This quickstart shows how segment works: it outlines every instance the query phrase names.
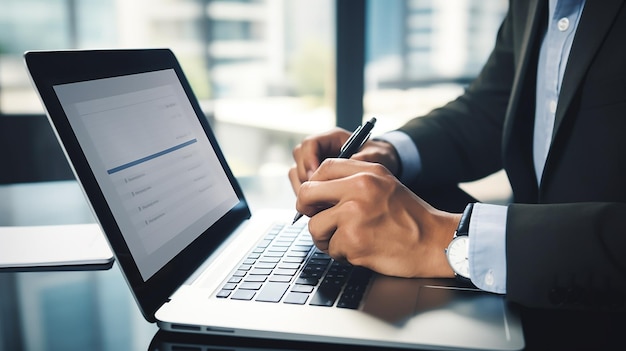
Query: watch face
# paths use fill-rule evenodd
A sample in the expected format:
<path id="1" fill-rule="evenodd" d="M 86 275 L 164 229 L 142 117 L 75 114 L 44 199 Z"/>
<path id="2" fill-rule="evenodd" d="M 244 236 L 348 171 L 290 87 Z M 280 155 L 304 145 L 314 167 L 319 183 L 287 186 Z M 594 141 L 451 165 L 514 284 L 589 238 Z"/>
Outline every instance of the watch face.
<path id="1" fill-rule="evenodd" d="M 449 245 L 446 251 L 448 260 L 452 268 L 455 273 L 462 276 L 466 278 L 470 278 L 469 269 L 468 255 L 469 245 L 469 236 L 460 236 L 453 239 Z"/>

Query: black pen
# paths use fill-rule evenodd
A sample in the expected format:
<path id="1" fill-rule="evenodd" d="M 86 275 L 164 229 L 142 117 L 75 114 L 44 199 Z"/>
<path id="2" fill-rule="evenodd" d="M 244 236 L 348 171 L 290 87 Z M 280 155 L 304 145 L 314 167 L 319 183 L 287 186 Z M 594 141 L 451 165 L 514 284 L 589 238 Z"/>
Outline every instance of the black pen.
<path id="1" fill-rule="evenodd" d="M 351 157 L 354 153 L 358 152 L 363 145 L 369 138 L 372 130 L 376 122 L 376 118 L 373 117 L 363 125 L 361 125 L 355 129 L 355 130 L 341 148 L 340 153 L 336 158 L 343 158 L 347 159 Z M 296 223 L 304 214 L 297 212 L 293 220 L 292 225 Z"/>

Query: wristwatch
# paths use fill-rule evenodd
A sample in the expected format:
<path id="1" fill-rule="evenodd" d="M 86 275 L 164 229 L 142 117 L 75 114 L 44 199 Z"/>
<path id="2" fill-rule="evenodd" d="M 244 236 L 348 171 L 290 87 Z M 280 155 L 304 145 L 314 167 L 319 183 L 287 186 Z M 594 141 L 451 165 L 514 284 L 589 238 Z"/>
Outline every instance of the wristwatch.
<path id="1" fill-rule="evenodd" d="M 456 276 L 461 280 L 466 281 L 470 281 L 469 264 L 468 258 L 469 254 L 469 235 L 468 237 L 470 219 L 474 203 L 469 203 L 466 207 L 463 213 L 456 231 L 455 231 L 453 239 L 445 250 L 448 261 Z"/>

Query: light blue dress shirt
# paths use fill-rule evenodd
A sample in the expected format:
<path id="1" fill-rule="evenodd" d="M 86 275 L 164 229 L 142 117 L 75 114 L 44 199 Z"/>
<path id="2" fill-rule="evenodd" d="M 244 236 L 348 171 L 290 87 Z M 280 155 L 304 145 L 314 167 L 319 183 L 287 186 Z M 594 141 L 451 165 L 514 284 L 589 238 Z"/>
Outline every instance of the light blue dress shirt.
<path id="1" fill-rule="evenodd" d="M 533 153 L 535 169 L 538 182 L 540 182 L 551 141 L 561 84 L 563 76 L 576 30 L 585 4 L 585 0 L 549 0 L 549 24 L 540 50 L 537 76 L 536 109 L 533 145 Z M 472 281 L 478 288 L 495 293 L 506 294 L 506 258 L 505 254 L 506 238 L 504 234 L 506 230 L 507 206 L 476 203 L 474 207 L 469 230 L 470 241 L 469 254 L 470 274 Z M 398 178 L 405 183 L 421 171 L 421 162 L 418 150 L 408 135 L 399 131 L 392 131 L 378 138 L 391 143 L 397 149 L 403 169 Z"/>

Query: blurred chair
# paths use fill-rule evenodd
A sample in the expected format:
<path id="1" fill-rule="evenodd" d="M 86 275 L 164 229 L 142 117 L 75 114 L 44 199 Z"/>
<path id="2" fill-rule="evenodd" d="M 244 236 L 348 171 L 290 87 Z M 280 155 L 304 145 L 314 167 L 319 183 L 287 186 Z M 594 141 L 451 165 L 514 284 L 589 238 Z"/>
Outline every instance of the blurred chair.
<path id="1" fill-rule="evenodd" d="M 75 178 L 52 129 L 45 115 L 41 114 L 24 114 L 14 115 L 0 114 L 0 184 L 22 183 L 65 180 L 71 180 Z"/>

